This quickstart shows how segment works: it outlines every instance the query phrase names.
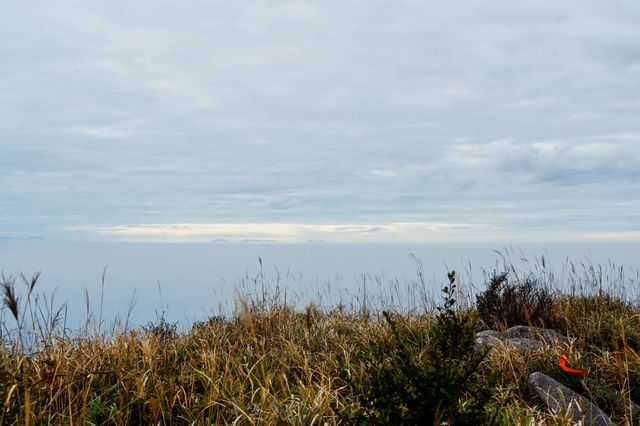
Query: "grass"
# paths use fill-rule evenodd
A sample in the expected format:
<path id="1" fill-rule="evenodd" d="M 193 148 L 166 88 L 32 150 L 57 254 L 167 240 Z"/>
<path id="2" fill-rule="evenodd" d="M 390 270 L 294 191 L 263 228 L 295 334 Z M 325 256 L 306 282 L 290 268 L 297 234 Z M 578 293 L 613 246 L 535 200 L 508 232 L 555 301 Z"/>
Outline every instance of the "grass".
<path id="1" fill-rule="evenodd" d="M 65 328 L 65 307 L 37 293 L 38 276 L 2 277 L 0 373 L 0 424 L 362 424 L 570 424 L 561 414 L 548 412 L 526 388 L 527 376 L 534 371 L 543 371 L 594 400 L 618 424 L 640 424 L 629 410 L 629 399 L 640 402 L 640 307 L 623 292 L 603 285 L 638 285 L 617 275 L 598 274 L 598 268 L 567 269 L 568 292 L 559 291 L 558 276 L 539 264 L 526 274 L 504 267 L 504 275 L 489 273 L 473 296 L 469 287 L 457 288 L 455 274 L 443 279 L 443 296 L 432 301 L 430 310 L 377 310 L 370 306 L 295 307 L 280 297 L 266 297 L 264 274 L 259 281 L 260 297 L 240 298 L 232 316 L 211 317 L 183 331 L 160 315 L 157 321 L 138 328 L 121 327 L 105 331 L 100 311 L 83 331 L 71 332 Z M 483 353 L 469 349 L 476 331 L 489 328 L 503 328 L 523 322 L 553 328 L 572 338 L 568 349 L 550 346 L 540 351 L 527 353 L 508 348 Z M 590 371 L 585 379 L 560 371 L 557 360 L 564 352 L 573 367 Z"/>

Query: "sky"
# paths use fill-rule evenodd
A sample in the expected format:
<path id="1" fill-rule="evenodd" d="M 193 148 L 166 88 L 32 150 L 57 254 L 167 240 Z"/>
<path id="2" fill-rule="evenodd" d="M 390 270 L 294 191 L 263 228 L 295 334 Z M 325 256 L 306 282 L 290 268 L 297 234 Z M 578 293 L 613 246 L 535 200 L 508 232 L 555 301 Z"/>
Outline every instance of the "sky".
<path id="1" fill-rule="evenodd" d="M 47 3 L 28 0 L 3 4 L 0 26 L 0 240 L 51 239 L 67 241 L 278 242 L 597 241 L 640 242 L 640 3 L 632 1 L 393 1 L 136 1 L 63 1 Z"/>

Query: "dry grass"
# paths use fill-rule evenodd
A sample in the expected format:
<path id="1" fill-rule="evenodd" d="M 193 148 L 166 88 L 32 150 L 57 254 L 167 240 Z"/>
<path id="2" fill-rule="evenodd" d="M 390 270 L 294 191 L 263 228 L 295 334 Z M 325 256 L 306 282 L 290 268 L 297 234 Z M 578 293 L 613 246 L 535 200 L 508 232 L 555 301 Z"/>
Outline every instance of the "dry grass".
<path id="1" fill-rule="evenodd" d="M 2 347 L 0 351 L 0 424 L 346 424 L 350 413 L 357 412 L 361 403 L 345 376 L 356 382 L 366 381 L 369 373 L 360 355 L 381 344 L 394 345 L 393 332 L 377 312 L 320 309 L 312 304 L 302 311 L 272 300 L 268 305 L 244 300 L 231 318 L 214 318 L 183 333 L 175 333 L 167 323 L 126 332 L 65 333 L 62 320 L 49 313 L 38 314 L 37 300 L 31 298 L 35 281 L 24 279 L 29 292 L 20 299 L 13 280 L 3 276 L 5 304 L 2 313 Z M 570 424 L 560 415 L 547 412 L 526 387 L 527 376 L 534 371 L 543 371 L 595 400 L 619 424 L 640 424 L 628 411 L 628 397 L 640 403 L 640 310 L 637 303 L 603 295 L 568 296 L 555 293 L 552 303 L 556 329 L 572 338 L 569 347 L 550 347 L 527 353 L 508 348 L 491 351 L 481 364 L 483 378 L 498 377 L 491 404 L 486 407 L 493 424 Z M 396 313 L 398 327 L 410 335 L 431 328 L 435 313 Z M 557 360 L 563 352 L 569 357 L 572 366 L 590 371 L 584 380 L 559 371 Z"/>
<path id="2" fill-rule="evenodd" d="M 4 409 L 0 424 L 26 423 L 26 418 L 56 424 L 76 424 L 89 422 L 99 424 L 208 423 L 273 424 L 338 423 L 340 411 L 354 399 L 339 376 L 357 351 L 367 347 L 369 340 L 388 337 L 388 330 L 382 323 L 336 313 L 321 314 L 316 312 L 298 313 L 280 306 L 263 313 L 245 311 L 229 321 L 212 323 L 195 329 L 185 335 L 168 338 L 134 331 L 107 339 L 81 338 L 56 341 L 45 350 L 26 357 L 3 352 L 1 369 L 6 386 L 1 393 Z"/>

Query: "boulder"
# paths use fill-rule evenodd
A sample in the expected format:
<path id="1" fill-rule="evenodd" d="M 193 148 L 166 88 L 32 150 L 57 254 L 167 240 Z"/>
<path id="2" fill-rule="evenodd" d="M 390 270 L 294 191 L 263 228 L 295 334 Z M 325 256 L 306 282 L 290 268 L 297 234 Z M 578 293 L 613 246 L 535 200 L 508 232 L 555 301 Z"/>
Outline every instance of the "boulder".
<path id="1" fill-rule="evenodd" d="M 544 342 L 527 338 L 508 338 L 504 340 L 505 345 L 522 351 L 530 351 L 539 350 L 544 348 Z"/>
<path id="2" fill-rule="evenodd" d="M 529 376 L 528 383 L 529 389 L 537 395 L 547 406 L 552 411 L 556 413 L 569 416 L 572 422 L 580 422 L 584 425 L 605 426 L 614 425 L 603 411 L 588 399 L 541 372 L 534 372 Z"/>
<path id="3" fill-rule="evenodd" d="M 555 330 L 529 326 L 520 325 L 509 328 L 504 334 L 508 338 L 527 338 L 542 341 L 548 344 L 557 343 L 568 344 L 570 343 L 568 338 Z"/>
<path id="4" fill-rule="evenodd" d="M 570 341 L 567 337 L 554 330 L 536 327 L 519 325 L 510 328 L 503 332 L 492 330 L 483 331 L 476 334 L 476 347 L 479 349 L 489 349 L 501 344 L 521 350 L 528 351 L 543 349 L 545 345 L 556 344 L 569 345 Z"/>
<path id="5" fill-rule="evenodd" d="M 484 331 L 476 333 L 476 346 L 480 349 L 487 349 L 493 347 L 497 342 L 501 342 L 505 338 L 504 333 L 492 330 L 488 330 Z"/>

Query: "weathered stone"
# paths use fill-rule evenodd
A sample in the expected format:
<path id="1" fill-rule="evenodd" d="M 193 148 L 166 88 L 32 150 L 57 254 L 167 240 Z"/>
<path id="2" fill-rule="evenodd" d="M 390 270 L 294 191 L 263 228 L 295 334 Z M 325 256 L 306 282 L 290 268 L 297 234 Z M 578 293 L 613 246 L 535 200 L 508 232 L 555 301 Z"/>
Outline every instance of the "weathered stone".
<path id="1" fill-rule="evenodd" d="M 526 351 L 531 351 L 538 350 L 544 348 L 544 342 L 538 340 L 534 340 L 527 338 L 508 338 L 504 340 L 505 345 L 512 347 L 519 350 Z"/>
<path id="2" fill-rule="evenodd" d="M 604 412 L 593 403 L 583 396 L 558 382 L 552 378 L 540 372 L 534 372 L 529 376 L 528 383 L 529 388 L 534 392 L 543 400 L 550 410 L 556 413 L 569 416 L 572 421 L 579 422 L 584 425 L 604 426 L 608 426 L 613 424 Z"/>
<path id="3" fill-rule="evenodd" d="M 526 338 L 540 340 L 548 344 L 557 342 L 565 344 L 569 344 L 569 339 L 558 332 L 554 330 L 530 326 L 519 325 L 509 328 L 504 334 L 509 338 Z"/>
<path id="4" fill-rule="evenodd" d="M 476 346 L 482 349 L 493 348 L 500 344 L 516 348 L 516 349 L 528 351 L 543 349 L 545 345 L 554 342 L 565 342 L 566 338 L 553 330 L 547 330 L 535 327 L 517 326 L 509 329 L 505 332 L 500 332 L 492 330 L 483 331 L 476 334 Z"/>
<path id="5" fill-rule="evenodd" d="M 476 346 L 480 349 L 487 349 L 495 346 L 496 342 L 501 342 L 505 337 L 503 333 L 492 330 L 488 330 L 484 331 L 476 333 Z"/>

